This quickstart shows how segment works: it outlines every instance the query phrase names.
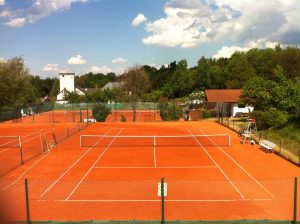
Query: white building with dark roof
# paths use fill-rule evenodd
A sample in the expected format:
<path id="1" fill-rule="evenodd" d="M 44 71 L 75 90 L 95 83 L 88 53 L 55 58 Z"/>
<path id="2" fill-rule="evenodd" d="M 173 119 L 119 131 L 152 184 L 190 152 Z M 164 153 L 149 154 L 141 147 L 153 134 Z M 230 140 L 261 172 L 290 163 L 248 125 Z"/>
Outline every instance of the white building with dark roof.
<path id="1" fill-rule="evenodd" d="M 59 73 L 60 87 L 60 91 L 58 95 L 57 96 L 57 102 L 60 103 L 66 103 L 66 101 L 64 101 L 64 97 L 67 91 L 68 92 L 75 92 L 79 94 L 80 95 L 85 95 L 85 93 L 84 89 L 75 86 L 75 73 Z"/>

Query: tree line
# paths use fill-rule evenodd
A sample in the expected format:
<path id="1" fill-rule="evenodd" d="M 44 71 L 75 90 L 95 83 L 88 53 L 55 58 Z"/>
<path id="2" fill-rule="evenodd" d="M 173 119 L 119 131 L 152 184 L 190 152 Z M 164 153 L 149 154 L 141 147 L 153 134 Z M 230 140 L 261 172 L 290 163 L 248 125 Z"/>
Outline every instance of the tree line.
<path id="1" fill-rule="evenodd" d="M 149 85 L 142 97 L 143 100 L 149 100 L 156 101 L 163 97 L 169 99 L 173 99 L 185 97 L 196 90 L 202 91 L 206 89 L 229 89 L 246 88 L 245 93 L 251 93 L 246 89 L 256 87 L 262 83 L 269 86 L 268 81 L 278 83 L 278 72 L 283 74 L 283 76 L 299 89 L 300 69 L 300 50 L 296 47 L 281 48 L 279 44 L 275 49 L 252 49 L 247 52 L 236 52 L 229 58 L 221 58 L 217 59 L 201 57 L 198 61 L 196 66 L 189 68 L 186 60 L 174 61 L 159 68 L 152 67 L 148 65 L 140 66 L 147 75 L 149 79 Z M 17 104 L 23 104 L 37 102 L 43 97 L 51 95 L 54 100 L 59 90 L 59 80 L 56 78 L 49 78 L 43 79 L 38 76 L 32 76 L 20 56 L 0 63 L 0 107 Z M 78 101 L 82 100 L 86 101 L 103 102 L 110 100 L 117 100 L 124 95 L 118 90 L 100 90 L 107 82 L 122 81 L 127 72 L 119 76 L 113 73 L 105 74 L 94 74 L 90 73 L 75 77 L 75 84 L 84 88 L 96 88 L 93 92 L 86 95 L 84 99 L 79 97 L 74 94 L 70 96 L 72 100 Z M 242 100 L 253 104 L 255 96 L 244 96 Z M 285 93 L 285 99 L 291 94 Z M 285 111 L 291 111 L 292 109 L 288 107 Z M 262 79 L 267 81 L 261 82 Z"/>

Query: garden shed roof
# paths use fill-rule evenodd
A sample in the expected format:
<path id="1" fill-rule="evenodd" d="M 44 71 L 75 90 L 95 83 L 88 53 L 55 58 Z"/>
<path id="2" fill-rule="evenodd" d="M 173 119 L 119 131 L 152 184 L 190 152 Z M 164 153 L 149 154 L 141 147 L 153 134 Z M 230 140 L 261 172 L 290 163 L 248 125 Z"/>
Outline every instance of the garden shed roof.
<path id="1" fill-rule="evenodd" d="M 239 97 L 240 97 L 242 93 L 242 89 L 208 89 L 210 90 L 205 90 L 205 92 L 207 99 L 208 102 L 217 102 L 232 103 L 236 103 L 239 101 Z"/>

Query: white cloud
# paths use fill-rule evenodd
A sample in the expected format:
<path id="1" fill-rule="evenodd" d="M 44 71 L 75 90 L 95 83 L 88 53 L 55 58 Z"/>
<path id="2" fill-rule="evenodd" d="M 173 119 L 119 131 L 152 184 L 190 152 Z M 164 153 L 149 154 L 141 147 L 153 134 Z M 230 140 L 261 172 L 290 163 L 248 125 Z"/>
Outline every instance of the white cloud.
<path id="1" fill-rule="evenodd" d="M 5 10 L 0 12 L 0 17 L 7 17 L 11 16 L 11 12 L 9 10 Z"/>
<path id="2" fill-rule="evenodd" d="M 0 0 L 0 6 L 3 6 L 5 4 L 5 0 Z"/>
<path id="3" fill-rule="evenodd" d="M 75 65 L 79 65 L 86 64 L 86 60 L 80 55 L 79 54 L 75 56 L 70 58 L 68 61 L 68 64 Z"/>
<path id="4" fill-rule="evenodd" d="M 119 64 L 121 64 L 127 62 L 127 59 L 120 57 L 117 58 L 112 60 L 112 63 Z"/>
<path id="5" fill-rule="evenodd" d="M 12 19 L 6 23 L 5 24 L 10 27 L 16 28 L 20 28 L 24 26 L 26 23 L 26 19 L 24 18 L 15 18 L 13 19 Z"/>
<path id="6" fill-rule="evenodd" d="M 90 72 L 95 73 L 101 73 L 105 74 L 109 73 L 113 71 L 110 67 L 104 66 L 100 67 L 96 66 L 92 66 L 90 69 Z"/>
<path id="7" fill-rule="evenodd" d="M 143 14 L 139 13 L 133 20 L 131 24 L 133 25 L 131 26 L 138 26 L 142 23 L 146 22 L 147 20 L 147 19 Z"/>
<path id="8" fill-rule="evenodd" d="M 46 64 L 43 69 L 43 71 L 48 72 L 57 72 L 58 70 L 58 64 Z"/>
<path id="9" fill-rule="evenodd" d="M 14 16 L 18 15 L 19 18 L 21 14 L 24 20 L 22 26 L 26 25 L 25 21 L 25 19 L 27 23 L 33 23 L 40 19 L 48 16 L 56 12 L 67 10 L 71 8 L 72 4 L 79 2 L 81 3 L 85 3 L 90 1 L 92 0 L 33 0 L 33 3 L 31 7 L 27 9 L 19 9 L 14 12 L 11 12 L 11 14 L 15 14 Z M 11 18 L 9 22 L 5 23 L 10 26 L 10 23 L 12 23 L 11 21 L 15 21 L 15 18 Z M 4 2 L 4 0 L 0 0 L 0 4 L 1 6 L 1 1 Z M 11 26 L 12 27 L 22 27 L 20 26 Z"/>
<path id="10" fill-rule="evenodd" d="M 217 59 L 222 58 L 229 58 L 236 52 L 245 52 L 251 49 L 246 47 L 243 48 L 236 46 L 225 47 L 227 46 L 223 47 L 212 57 Z"/>
<path id="11" fill-rule="evenodd" d="M 191 0 L 187 1 L 177 0 L 169 0 L 165 5 L 164 11 L 165 16 L 155 21 L 146 24 L 146 29 L 148 36 L 143 39 L 143 43 L 149 45 L 155 45 L 167 47 L 180 47 L 184 48 L 193 47 L 203 43 L 223 41 L 234 41 L 243 45 L 248 42 L 265 39 L 269 42 L 276 42 L 300 44 L 300 24 L 296 21 L 300 21 L 300 5 L 298 0 L 275 0 L 271 1 L 251 0 L 235 1 L 237 0 L 214 0 L 210 1 L 198 0 Z"/>
<path id="12" fill-rule="evenodd" d="M 231 47 L 225 46 L 224 46 L 212 57 L 217 59 L 222 57 L 225 58 L 229 58 L 236 52 L 244 52 L 248 51 L 253 48 L 276 48 L 274 47 L 280 43 L 276 42 L 272 42 L 268 41 L 265 39 L 258 39 L 258 40 L 247 42 L 244 47 L 234 46 L 229 46 Z M 281 47 L 286 47 L 286 45 L 281 45 Z"/>

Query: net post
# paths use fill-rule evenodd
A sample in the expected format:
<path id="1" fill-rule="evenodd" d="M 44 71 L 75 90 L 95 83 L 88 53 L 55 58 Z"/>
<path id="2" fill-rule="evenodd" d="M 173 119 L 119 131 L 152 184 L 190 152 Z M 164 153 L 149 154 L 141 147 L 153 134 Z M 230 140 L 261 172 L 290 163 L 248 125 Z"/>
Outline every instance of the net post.
<path id="1" fill-rule="evenodd" d="M 25 179 L 25 189 L 26 205 L 26 223 L 28 224 L 32 223 L 30 221 L 30 209 L 29 204 L 28 189 L 28 181 L 26 177 Z"/>
<path id="2" fill-rule="evenodd" d="M 296 224 L 297 222 L 297 184 L 298 186 L 297 181 L 297 177 L 295 177 L 294 182 L 294 213 L 293 224 Z"/>
<path id="3" fill-rule="evenodd" d="M 82 135 L 80 135 L 80 147 L 82 147 Z"/>
<path id="4" fill-rule="evenodd" d="M 161 178 L 161 224 L 165 224 L 165 213 L 164 209 L 165 211 L 164 206 L 164 178 Z"/>
<path id="5" fill-rule="evenodd" d="M 21 164 L 23 164 L 24 163 L 23 158 L 23 152 L 22 147 L 21 136 L 19 136 L 18 140 L 19 138 L 19 142 L 20 152 Z"/>
<path id="6" fill-rule="evenodd" d="M 53 139 L 56 145 L 57 145 L 57 141 L 55 136 L 54 131 L 52 132 L 53 138 Z"/>
<path id="7" fill-rule="evenodd" d="M 231 146 L 231 135 L 228 135 L 229 141 L 229 146 Z"/>

